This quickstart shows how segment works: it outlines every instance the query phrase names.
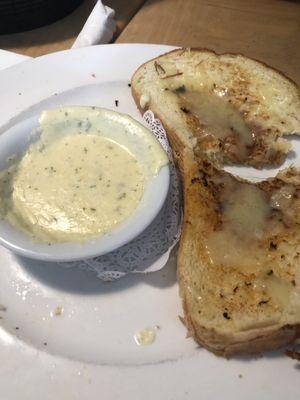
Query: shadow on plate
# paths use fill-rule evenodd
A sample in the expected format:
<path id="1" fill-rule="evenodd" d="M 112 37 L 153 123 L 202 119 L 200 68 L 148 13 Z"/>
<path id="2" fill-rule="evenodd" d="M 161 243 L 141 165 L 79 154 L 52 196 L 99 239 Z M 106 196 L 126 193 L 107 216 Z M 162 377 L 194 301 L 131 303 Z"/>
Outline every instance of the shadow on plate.
<path id="1" fill-rule="evenodd" d="M 19 256 L 15 256 L 18 262 L 28 275 L 38 281 L 43 285 L 50 287 L 57 290 L 84 295 L 105 294 L 129 289 L 129 288 L 142 283 L 163 289 L 172 286 L 176 283 L 176 249 L 173 249 L 168 262 L 164 268 L 159 271 L 146 273 L 132 273 L 114 281 L 109 282 L 105 282 L 96 277 L 95 273 L 88 271 L 84 271 L 75 267 L 63 267 L 57 263 L 43 262 L 29 259 Z"/>
<path id="2" fill-rule="evenodd" d="M 283 357 L 288 358 L 288 356 L 284 352 L 288 349 L 292 349 L 298 351 L 300 351 L 300 344 L 297 344 L 289 346 L 285 346 L 276 350 L 266 352 L 256 355 L 246 355 L 236 356 L 232 358 L 238 361 L 245 362 L 255 362 L 260 360 L 261 358 L 270 359 L 270 360 L 275 359 L 281 358 Z M 300 363 L 298 362 L 295 366 L 295 368 L 300 369 Z M 291 359 L 292 363 L 294 360 Z"/>

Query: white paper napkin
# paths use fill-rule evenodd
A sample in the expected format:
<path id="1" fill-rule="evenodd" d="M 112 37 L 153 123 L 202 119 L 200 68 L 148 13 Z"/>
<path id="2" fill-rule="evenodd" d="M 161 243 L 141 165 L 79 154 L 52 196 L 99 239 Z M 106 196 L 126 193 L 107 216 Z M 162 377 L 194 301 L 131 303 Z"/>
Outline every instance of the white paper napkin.
<path id="1" fill-rule="evenodd" d="M 95 5 L 82 30 L 71 48 L 76 48 L 88 46 L 98 44 L 102 44 L 109 43 L 112 38 L 114 33 L 116 29 L 116 23 L 114 19 L 115 11 L 109 7 L 104 5 L 101 0 L 98 0 Z"/>

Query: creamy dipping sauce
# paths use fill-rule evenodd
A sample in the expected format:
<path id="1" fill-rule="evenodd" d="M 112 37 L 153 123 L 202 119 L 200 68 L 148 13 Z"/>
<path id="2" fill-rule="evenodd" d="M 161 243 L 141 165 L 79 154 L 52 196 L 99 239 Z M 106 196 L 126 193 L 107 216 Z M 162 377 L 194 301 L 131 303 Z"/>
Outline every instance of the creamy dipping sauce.
<path id="1" fill-rule="evenodd" d="M 55 120 L 56 114 L 51 110 L 51 118 L 42 129 L 41 137 L 36 143 L 32 144 L 19 163 L 6 170 L 1 172 L 0 179 L 1 191 L 0 212 L 12 225 L 24 231 L 39 241 L 50 242 L 81 241 L 107 232 L 130 216 L 137 207 L 142 196 L 147 175 L 145 167 L 125 146 L 106 136 L 101 129 L 93 130 L 93 120 L 84 121 L 88 128 L 82 131 L 83 121 L 76 122 L 77 129 L 66 130 L 66 134 L 61 133 L 66 129 L 58 128 L 62 131 L 58 137 L 56 127 L 48 123 Z M 67 118 L 71 109 L 63 110 Z M 58 118 L 62 118 L 60 110 L 56 110 Z M 151 167 L 159 168 L 158 164 Z M 81 107 L 79 111 L 84 114 Z"/>
<path id="2" fill-rule="evenodd" d="M 13 190 L 11 198 L 10 211 L 7 216 L 9 221 L 15 225 L 20 224 L 24 229 L 29 230 L 38 238 L 48 241 L 62 241 L 67 237 L 72 240 L 80 240 L 84 237 L 94 236 L 107 231 L 130 215 L 137 206 L 143 191 L 143 171 L 135 158 L 125 149 L 108 139 L 95 135 L 75 135 L 56 141 L 41 152 L 33 149 L 27 153 L 20 163 L 16 172 L 13 184 Z"/>

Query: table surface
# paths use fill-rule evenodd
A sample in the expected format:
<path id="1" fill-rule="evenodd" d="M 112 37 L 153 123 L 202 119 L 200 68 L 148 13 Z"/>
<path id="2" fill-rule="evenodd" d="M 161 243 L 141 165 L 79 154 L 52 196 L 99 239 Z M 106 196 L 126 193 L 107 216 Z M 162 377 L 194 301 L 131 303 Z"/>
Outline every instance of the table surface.
<path id="1" fill-rule="evenodd" d="M 300 2 L 296 0 L 158 0 L 104 0 L 104 3 L 115 9 L 118 29 L 113 41 L 117 43 L 130 43 L 134 42 L 168 44 L 189 47 L 203 47 L 212 49 L 218 52 L 237 52 L 265 62 L 280 70 L 300 84 Z M 60 50 L 69 48 L 78 34 L 94 4 L 94 0 L 85 0 L 83 4 L 71 14 L 63 19 L 48 26 L 24 33 L 0 36 L 0 48 L 17 52 L 25 55 L 36 56 Z"/>

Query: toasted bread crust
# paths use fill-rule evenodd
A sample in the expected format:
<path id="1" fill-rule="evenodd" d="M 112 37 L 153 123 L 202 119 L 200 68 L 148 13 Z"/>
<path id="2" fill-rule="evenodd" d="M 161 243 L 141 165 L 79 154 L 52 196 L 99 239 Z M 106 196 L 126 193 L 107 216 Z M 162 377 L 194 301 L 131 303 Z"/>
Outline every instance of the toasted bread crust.
<path id="1" fill-rule="evenodd" d="M 187 120 L 183 124 L 189 133 L 183 131 L 182 136 L 172 129 L 171 120 L 164 117 L 159 109 L 155 107 L 155 98 L 149 102 L 148 106 L 162 121 L 170 133 L 170 141 L 174 143 L 176 152 L 180 152 L 187 144 L 189 134 L 193 134 L 196 141 L 198 154 L 210 152 L 217 162 L 224 163 L 243 163 L 261 168 L 265 165 L 280 165 L 283 161 L 285 155 L 289 148 L 289 143 L 282 138 L 287 133 L 300 133 L 300 118 L 295 114 L 300 113 L 300 91 L 296 83 L 279 71 L 258 60 L 249 60 L 241 54 L 229 53 L 218 54 L 208 49 L 194 48 L 190 49 L 175 49 L 151 60 L 140 66 L 132 78 L 132 93 L 136 103 L 141 110 L 139 103 L 141 95 L 137 89 L 139 85 L 134 78 L 141 76 L 148 66 L 158 66 L 160 61 L 168 63 L 173 53 L 177 60 L 187 51 L 193 53 L 193 57 L 197 58 L 197 53 L 204 53 L 203 60 L 213 62 L 209 57 L 217 57 L 216 65 L 222 69 L 228 65 L 229 74 L 227 79 L 232 79 L 233 67 L 232 60 L 222 59 L 220 57 L 242 57 L 236 63 L 242 76 L 235 81 L 228 81 L 224 87 L 229 89 L 225 97 L 228 105 L 233 101 L 232 105 L 243 118 L 252 137 L 253 142 L 247 144 L 243 151 L 236 148 L 242 145 L 237 143 L 235 128 L 231 128 L 232 134 L 220 140 L 199 132 L 198 123 L 193 111 L 181 116 L 182 120 Z M 287 121 L 288 125 L 281 125 L 277 118 L 283 118 L 282 112 L 278 112 L 278 101 L 274 112 L 269 114 L 268 107 L 264 105 L 261 112 L 256 113 L 255 109 L 256 105 L 265 95 L 266 86 L 262 87 L 262 95 L 257 95 L 251 86 L 253 84 L 263 85 L 262 74 L 266 74 L 277 80 L 277 84 L 284 86 L 285 93 L 292 92 L 293 103 L 288 95 L 285 100 L 296 107 L 294 111 L 290 108 L 290 115 Z M 249 82 L 243 78 L 248 67 L 247 60 L 251 61 L 259 71 L 257 80 L 254 84 L 253 75 Z M 155 68 L 162 81 L 168 87 L 170 79 L 163 80 L 179 74 L 174 73 L 165 77 L 159 74 L 159 70 Z M 243 90 L 248 101 L 243 104 Z M 200 127 L 206 122 L 200 117 Z M 183 99 L 179 95 L 178 104 L 182 103 Z M 180 81 L 185 85 L 186 80 L 189 76 Z M 189 55 L 182 57 L 186 57 L 189 61 Z M 160 78 L 156 77 L 157 83 Z M 211 77 L 211 82 L 215 78 Z M 146 111 L 146 107 L 142 111 Z M 247 155 L 242 153 L 250 153 Z"/>
<path id="2" fill-rule="evenodd" d="M 164 127 L 167 133 L 168 140 L 170 144 L 171 147 L 174 160 L 180 172 L 180 176 L 182 177 L 183 171 L 183 150 L 185 147 L 184 143 L 182 142 L 174 130 L 169 126 L 167 122 L 165 122 Z M 135 89 L 133 85 L 132 84 L 131 89 L 132 95 L 137 107 L 142 115 L 148 110 L 148 107 L 142 108 L 140 105 L 139 96 Z M 161 121 L 162 117 L 159 112 L 155 112 L 154 114 L 156 118 L 160 119 Z"/>
<path id="3" fill-rule="evenodd" d="M 300 337 L 300 322 L 287 323 L 280 321 L 276 321 L 272 324 L 266 324 L 266 326 L 254 327 L 243 330 L 224 330 L 220 329 L 216 326 L 208 327 L 191 308 L 191 299 L 189 299 L 189 294 L 191 282 L 190 272 L 187 266 L 189 259 L 188 253 L 196 252 L 195 248 L 191 247 L 186 247 L 186 244 L 191 242 L 197 234 L 196 229 L 192 230 L 190 221 L 199 218 L 197 216 L 199 209 L 193 208 L 187 199 L 190 195 L 191 180 L 195 171 L 198 167 L 193 157 L 199 157 L 203 160 L 206 156 L 205 152 L 199 152 L 195 154 L 195 149 L 187 144 L 173 127 L 169 121 L 165 119 L 158 109 L 152 110 L 151 103 L 141 108 L 140 101 L 141 94 L 137 91 L 133 79 L 131 87 L 133 97 L 142 115 L 149 108 L 154 112 L 155 116 L 163 122 L 173 153 L 175 159 L 179 168 L 184 186 L 185 209 L 183 226 L 178 257 L 178 265 L 177 274 L 184 313 L 184 321 L 190 335 L 194 338 L 196 342 L 218 355 L 228 357 L 236 354 L 245 353 L 256 353 L 277 348 L 290 343 Z M 259 63 L 278 73 L 292 84 L 297 92 L 298 98 L 300 102 L 300 92 L 296 83 L 287 77 L 281 72 L 255 59 Z M 177 49 L 155 58 L 140 66 L 134 76 L 147 64 L 161 58 L 165 55 L 186 51 L 186 49 Z M 206 51 L 216 55 L 218 54 L 208 49 L 194 48 L 190 51 Z M 278 160 L 270 158 L 269 163 L 278 164 Z M 236 55 L 233 53 L 225 53 L 222 55 Z M 203 258 L 201 262 L 205 264 L 205 258 L 202 254 Z M 205 218 L 210 219 L 209 214 Z M 197 254 L 202 253 L 198 249 Z M 258 187 L 263 187 L 263 183 Z M 242 56 L 240 53 L 236 56 Z M 209 207 L 207 207 L 209 213 Z"/>
<path id="4" fill-rule="evenodd" d="M 200 218 L 196 216 L 196 210 L 192 211 L 198 201 L 204 201 L 204 197 L 195 198 L 195 193 L 198 190 L 191 186 L 191 181 L 197 179 L 199 171 L 198 165 L 190 151 L 186 151 L 184 155 L 182 162 L 184 182 L 184 188 L 185 204 L 187 208 L 183 222 L 180 245 L 177 264 L 177 275 L 184 313 L 184 322 L 187 328 L 189 336 L 193 337 L 195 341 L 217 355 L 226 357 L 228 358 L 237 354 L 252 354 L 279 348 L 280 347 L 292 343 L 300 337 L 300 321 L 294 324 L 288 323 L 284 323 L 280 320 L 272 324 L 261 327 L 255 327 L 246 330 L 226 332 L 218 327 L 208 328 L 205 326 L 206 320 L 202 320 L 192 309 L 194 305 L 189 298 L 190 291 L 195 290 L 192 288 L 193 280 L 187 267 L 187 263 L 194 261 L 187 255 L 194 252 L 189 244 L 191 244 L 191 237 L 194 238 L 193 246 L 199 246 L 203 239 L 203 232 L 197 231 L 197 222 L 197 218 L 206 219 L 213 225 L 214 205 L 209 201 L 206 206 L 207 210 L 202 213 Z M 261 182 L 257 185 L 267 191 L 272 192 L 278 183 L 275 177 L 272 180 Z M 216 297 L 220 288 L 217 274 L 214 289 Z M 293 271 L 287 271 L 287 275 L 292 277 Z M 295 175 L 299 176 L 296 171 L 290 171 Z M 205 257 L 203 253 L 202 257 L 205 263 Z M 211 214 L 204 216 L 207 211 Z M 186 153 L 190 153 L 190 155 L 186 157 Z M 290 173 L 286 173 L 288 179 Z M 283 175 L 282 179 L 286 179 Z M 232 273 L 228 270 L 228 274 Z M 205 281 L 208 286 L 210 284 Z"/>
<path id="5" fill-rule="evenodd" d="M 182 302 L 185 317 L 184 318 L 184 323 L 188 331 L 188 336 L 191 336 L 199 344 L 216 355 L 228 358 L 240 354 L 255 354 L 277 349 L 281 347 L 292 343 L 300 337 L 300 323 L 295 325 L 287 325 L 279 327 L 268 328 L 256 330 L 240 336 L 236 335 L 232 335 L 232 337 L 226 337 L 212 329 L 208 329 L 196 323 L 191 316 L 191 314 L 184 294 L 183 293 Z M 177 275 L 180 283 L 182 267 L 178 261 L 178 270 Z"/>
<path id="6" fill-rule="evenodd" d="M 247 57 L 245 54 L 241 53 L 230 52 L 218 53 L 215 51 L 211 49 L 203 47 L 192 47 L 190 48 L 180 48 L 171 50 L 149 60 L 139 66 L 139 68 L 135 71 L 137 72 L 145 65 L 150 62 L 155 61 L 155 60 L 168 54 L 176 53 L 181 50 L 182 51 L 191 50 L 189 51 L 209 52 L 217 56 L 238 56 Z M 278 69 L 258 59 L 252 57 L 251 59 L 278 73 L 283 77 L 286 79 L 297 88 L 298 88 L 298 84 L 292 79 Z"/>
<path id="7" fill-rule="evenodd" d="M 296 81 L 295 81 L 284 73 L 278 69 L 260 60 L 255 58 L 250 58 L 253 60 L 281 75 L 282 77 L 286 79 L 299 91 L 299 87 Z M 222 53 L 218 53 L 211 49 L 210 49 L 203 47 L 193 47 L 189 48 L 190 51 L 209 52 L 217 56 L 238 56 L 247 57 L 242 53 L 226 52 Z M 156 60 L 166 55 L 173 54 L 171 53 L 176 53 L 181 50 L 184 51 L 188 50 L 185 48 L 180 48 L 178 49 L 174 49 L 168 52 L 163 53 L 160 55 L 151 59 L 140 65 L 136 71 L 135 70 L 135 75 L 140 70 L 147 64 Z M 132 85 L 131 86 L 132 94 L 137 104 L 137 100 L 139 96 L 137 94 Z M 300 90 L 298 96 L 300 100 Z M 139 106 L 140 111 L 143 111 Z"/>

